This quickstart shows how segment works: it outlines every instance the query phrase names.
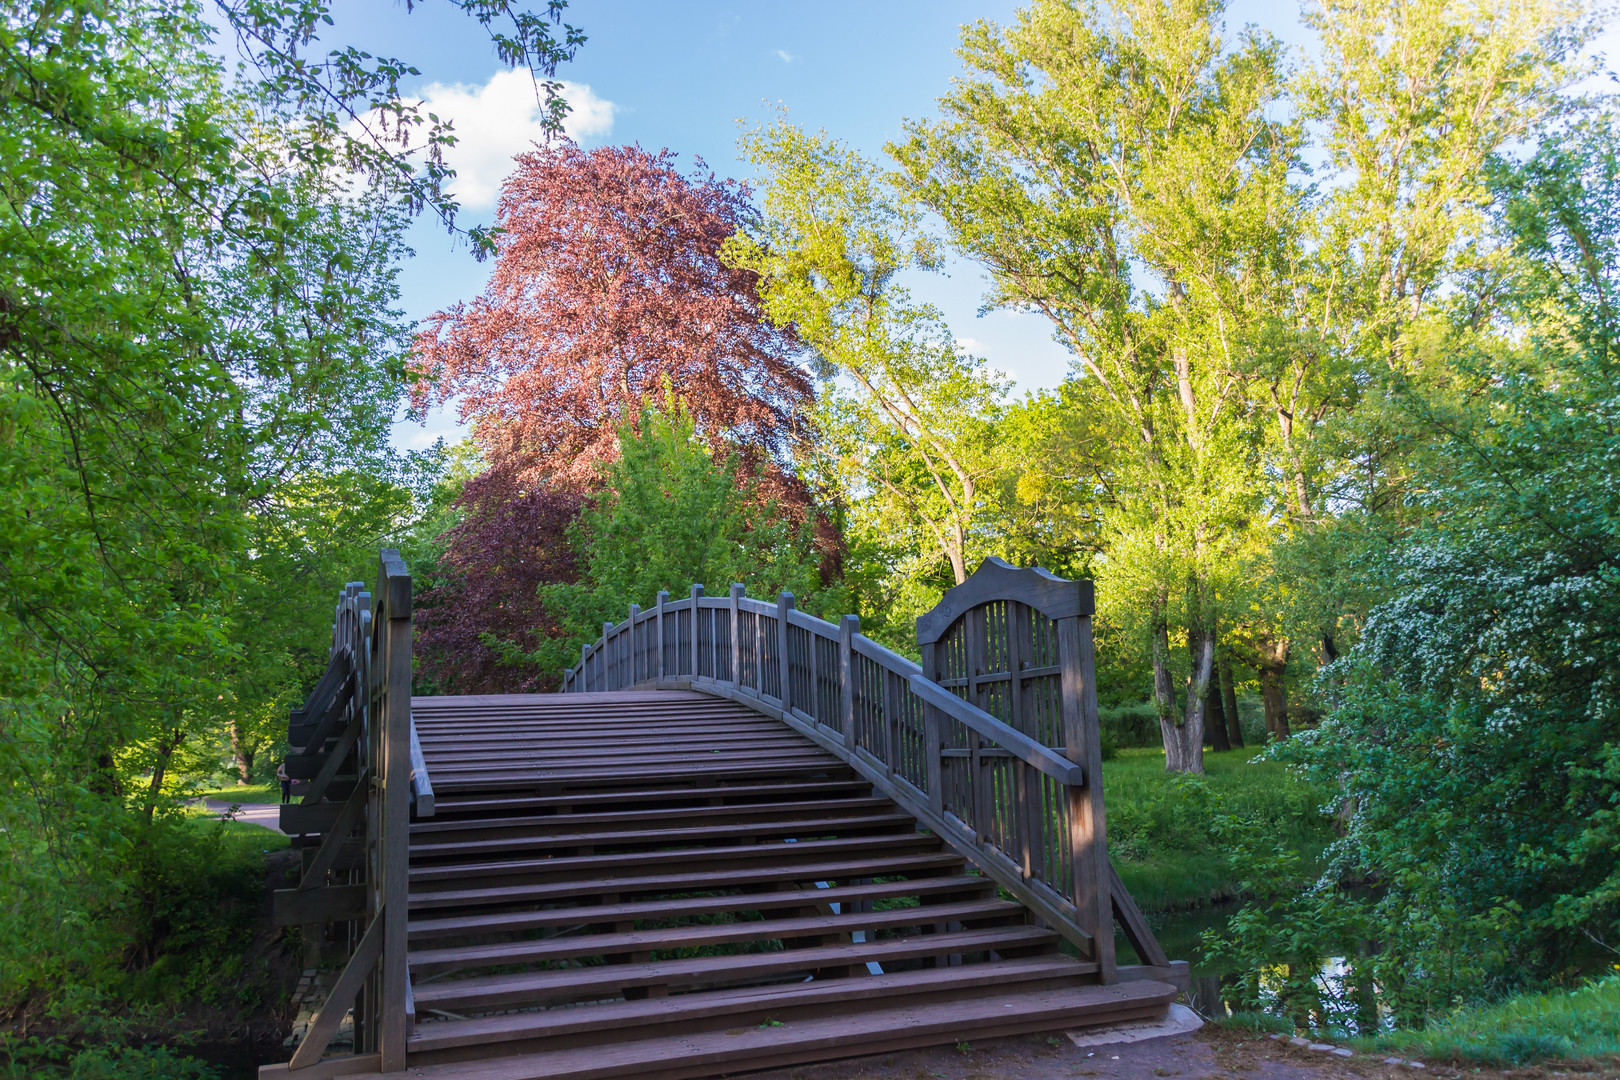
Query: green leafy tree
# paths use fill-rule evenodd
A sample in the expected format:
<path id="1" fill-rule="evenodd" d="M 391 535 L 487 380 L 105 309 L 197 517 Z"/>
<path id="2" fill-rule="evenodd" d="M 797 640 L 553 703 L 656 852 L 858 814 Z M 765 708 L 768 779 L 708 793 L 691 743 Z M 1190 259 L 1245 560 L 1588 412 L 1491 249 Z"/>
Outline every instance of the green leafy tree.
<path id="1" fill-rule="evenodd" d="M 1617 621 L 1620 531 L 1620 375 L 1616 266 L 1620 264 L 1620 169 L 1612 117 L 1602 116 L 1558 133 L 1522 166 L 1493 159 L 1488 172 L 1498 201 L 1492 224 L 1512 262 L 1503 303 L 1517 332 L 1482 341 L 1469 331 L 1469 298 L 1460 297 L 1454 366 L 1476 390 L 1461 404 L 1451 395 L 1411 395 L 1411 423 L 1429 425 L 1439 441 L 1413 468 L 1428 516 L 1392 547 L 1379 576 L 1392 583 L 1391 596 L 1370 612 L 1360 644 L 1339 664 L 1339 705 L 1317 731 L 1287 751 L 1325 783 L 1334 783 L 1353 809 L 1339 853 L 1343 867 L 1376 876 L 1387 891 L 1366 904 L 1383 947 L 1377 973 L 1404 1021 L 1417 1022 L 1459 1000 L 1567 971 L 1591 940 L 1620 941 L 1620 864 L 1613 841 L 1620 798 Z"/>
<path id="2" fill-rule="evenodd" d="M 1044 313 L 1075 358 L 1074 398 L 1114 443 L 1112 509 L 1103 521 L 1110 557 L 1101 567 L 1102 597 L 1150 640 L 1155 689 L 1169 769 L 1200 772 L 1205 699 L 1213 670 L 1218 621 L 1259 513 L 1255 438 L 1244 393 L 1249 343 L 1275 291 L 1299 202 L 1290 180 L 1298 133 L 1269 117 L 1284 85 L 1278 45 L 1253 30 L 1228 44 L 1219 33 L 1220 5 L 1200 0 L 1102 6 L 1040 0 L 1004 29 L 980 22 L 963 30 L 964 79 L 941 102 L 941 121 L 910 126 L 908 140 L 892 147 L 911 194 L 944 219 L 956 248 L 988 269 L 993 284 L 986 304 Z M 1170 649 L 1173 626 L 1192 654 L 1184 711 L 1178 708 Z"/>
<path id="3" fill-rule="evenodd" d="M 770 498 L 771 485 L 746 454 L 718 455 L 708 439 L 700 437 L 693 416 L 672 400 L 662 409 L 645 408 L 634 423 L 619 426 L 619 457 L 604 469 L 602 488 L 573 522 L 568 534 L 580 552 L 581 573 L 579 583 L 540 585 L 541 600 L 559 621 L 560 631 L 542 644 L 537 656 L 511 657 L 512 663 L 539 663 L 554 670 L 577 662 L 580 644 L 600 636 L 603 623 L 623 620 L 627 603 L 653 606 L 658 593 L 701 583 L 710 595 L 724 595 L 734 581 L 746 584 L 757 597 L 792 591 L 803 610 L 834 617 L 844 605 L 841 590 L 823 586 L 810 525 L 796 523 Z"/>

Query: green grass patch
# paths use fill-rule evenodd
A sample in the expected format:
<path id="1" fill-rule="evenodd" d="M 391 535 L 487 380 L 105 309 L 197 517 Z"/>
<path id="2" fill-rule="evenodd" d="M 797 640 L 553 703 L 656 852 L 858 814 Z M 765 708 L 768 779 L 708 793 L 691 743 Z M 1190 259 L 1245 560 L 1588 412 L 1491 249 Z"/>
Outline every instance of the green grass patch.
<path id="1" fill-rule="evenodd" d="M 1143 910 L 1170 910 L 1197 906 L 1235 896 L 1240 886 L 1228 863 L 1227 854 L 1211 827 L 1216 815 L 1227 814 L 1258 822 L 1303 855 L 1307 868 L 1314 869 L 1332 836 L 1329 819 L 1320 812 L 1325 794 L 1291 774 L 1279 763 L 1254 761 L 1257 749 L 1204 753 L 1205 777 L 1200 779 L 1165 773 L 1163 749 L 1121 749 L 1115 759 L 1104 763 L 1103 775 L 1110 853 L 1124 883 Z"/>
<path id="2" fill-rule="evenodd" d="M 1351 1041 L 1357 1049 L 1447 1060 L 1468 1060 L 1512 1067 L 1550 1059 L 1620 1059 L 1620 975 L 1614 975 L 1571 990 L 1521 994 L 1494 1005 L 1466 1007 L 1424 1030 L 1400 1031 Z"/>

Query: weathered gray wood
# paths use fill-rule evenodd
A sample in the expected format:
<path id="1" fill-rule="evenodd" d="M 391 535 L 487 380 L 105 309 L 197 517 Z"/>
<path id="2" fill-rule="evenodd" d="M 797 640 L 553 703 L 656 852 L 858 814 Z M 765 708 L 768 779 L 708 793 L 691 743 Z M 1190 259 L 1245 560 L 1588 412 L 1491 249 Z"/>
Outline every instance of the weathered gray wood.
<path id="1" fill-rule="evenodd" d="M 1041 568 L 1017 568 L 997 557 L 985 559 L 966 581 L 947 591 L 937 606 L 917 620 L 917 639 L 920 645 L 938 641 L 964 613 L 993 601 L 1011 599 L 1028 605 L 1055 620 L 1093 614 L 1094 596 L 1091 582 L 1061 579 Z"/>
<path id="2" fill-rule="evenodd" d="M 416 816 L 420 818 L 429 818 L 435 815 L 435 804 L 434 793 L 416 726 L 413 717 L 410 727 L 411 788 Z"/>

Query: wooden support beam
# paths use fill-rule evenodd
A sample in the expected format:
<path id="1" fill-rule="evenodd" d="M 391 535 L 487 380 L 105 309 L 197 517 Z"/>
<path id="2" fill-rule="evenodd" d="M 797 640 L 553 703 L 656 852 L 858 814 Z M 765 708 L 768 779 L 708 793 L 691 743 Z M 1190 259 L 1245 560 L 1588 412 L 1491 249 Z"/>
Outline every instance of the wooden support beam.
<path id="1" fill-rule="evenodd" d="M 279 889 L 272 892 L 272 913 L 275 925 L 284 926 L 358 920 L 364 918 L 367 886 L 363 884 L 322 886 L 314 889 Z"/>
<path id="2" fill-rule="evenodd" d="M 311 805 L 320 802 L 326 795 L 332 782 L 355 748 L 361 732 L 363 711 L 355 709 L 348 724 L 303 797 L 303 803 Z"/>
<path id="3" fill-rule="evenodd" d="M 289 1072 L 300 1076 L 309 1075 L 300 1071 L 318 1062 L 356 998 L 358 991 L 381 955 L 385 911 L 380 909 L 371 922 L 328 997 L 307 1028 L 305 1036 L 287 1067 Z"/>
<path id="4" fill-rule="evenodd" d="M 323 884 L 325 875 L 332 866 L 340 851 L 342 844 L 361 822 L 367 805 L 368 785 L 363 782 L 357 785 L 343 806 L 331 831 L 325 834 L 318 850 L 299 885 L 299 890 L 311 890 Z"/>
<path id="5" fill-rule="evenodd" d="M 334 802 L 325 802 L 316 804 L 289 803 L 280 805 L 279 826 L 282 832 L 295 836 L 301 834 L 325 834 L 330 831 L 337 820 L 343 804 Z"/>

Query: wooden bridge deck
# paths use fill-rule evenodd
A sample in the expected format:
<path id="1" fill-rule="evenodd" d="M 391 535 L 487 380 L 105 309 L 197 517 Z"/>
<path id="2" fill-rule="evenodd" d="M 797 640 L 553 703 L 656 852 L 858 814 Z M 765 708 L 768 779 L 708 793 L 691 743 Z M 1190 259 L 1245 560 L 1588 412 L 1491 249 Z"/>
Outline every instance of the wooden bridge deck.
<path id="1" fill-rule="evenodd" d="M 435 799 L 435 815 L 410 825 L 408 963 L 414 1021 L 406 1042 L 410 1076 L 475 1080 L 699 1077 L 927 1045 L 1162 1015 L 1177 990 L 1152 980 L 1097 985 L 1096 966 L 1059 951 L 1060 938 L 985 877 L 839 759 L 777 719 L 715 696 L 694 691 L 660 690 L 522 696 L 415 698 L 411 708 Z"/>

